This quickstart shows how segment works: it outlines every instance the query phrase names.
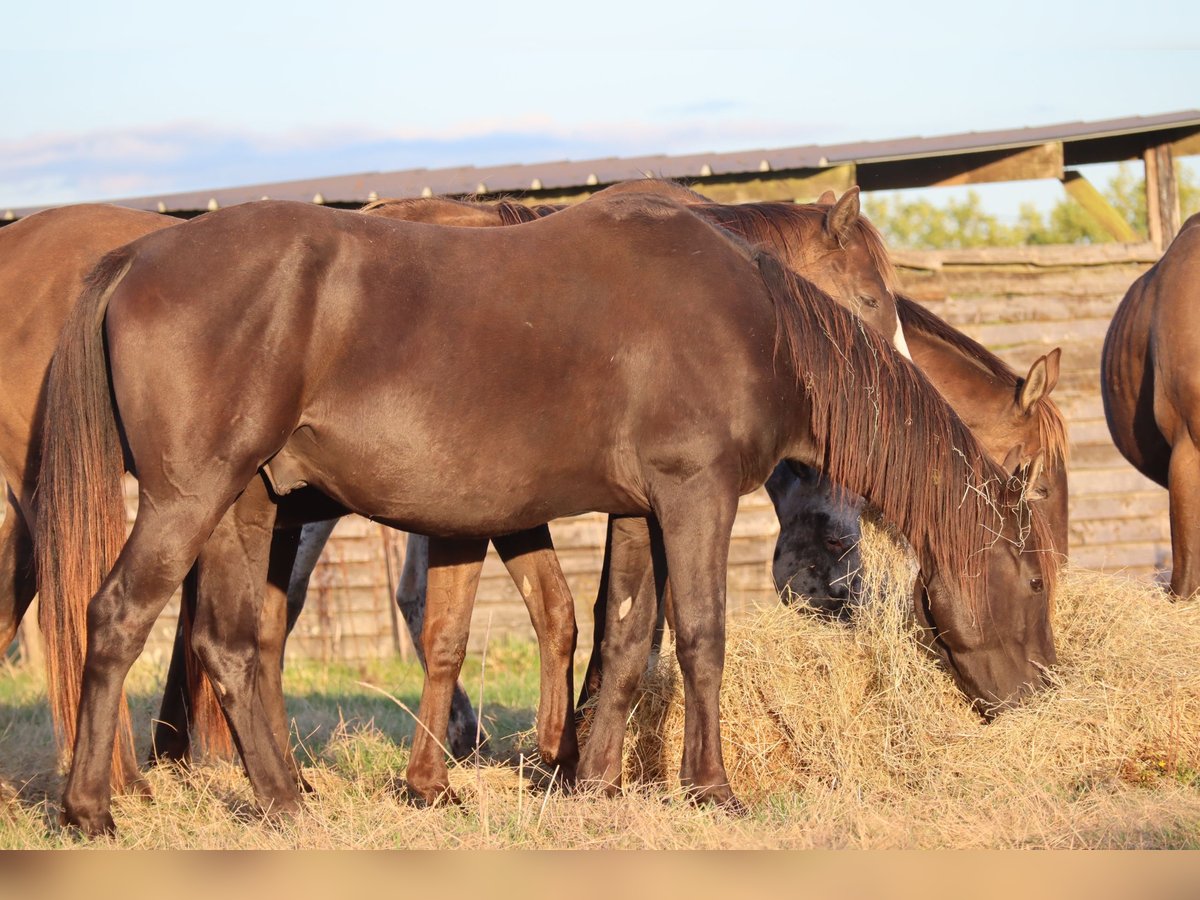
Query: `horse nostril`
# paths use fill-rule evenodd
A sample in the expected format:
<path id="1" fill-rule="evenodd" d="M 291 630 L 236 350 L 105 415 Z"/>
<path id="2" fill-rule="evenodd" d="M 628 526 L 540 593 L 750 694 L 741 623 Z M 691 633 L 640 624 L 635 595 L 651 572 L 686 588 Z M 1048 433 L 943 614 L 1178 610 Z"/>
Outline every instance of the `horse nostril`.
<path id="1" fill-rule="evenodd" d="M 849 597 L 849 588 L 844 584 L 830 586 L 829 592 L 829 596 L 835 599 L 844 600 Z"/>

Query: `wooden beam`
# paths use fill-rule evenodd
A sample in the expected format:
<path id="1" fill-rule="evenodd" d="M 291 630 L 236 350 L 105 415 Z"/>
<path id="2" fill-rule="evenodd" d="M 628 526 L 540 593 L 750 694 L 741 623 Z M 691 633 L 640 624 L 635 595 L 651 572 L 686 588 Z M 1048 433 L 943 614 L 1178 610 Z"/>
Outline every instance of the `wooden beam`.
<path id="1" fill-rule="evenodd" d="M 1160 250 L 1165 250 L 1179 230 L 1181 217 L 1179 197 L 1172 148 L 1169 143 L 1147 148 L 1144 155 L 1147 210 L 1147 222 L 1150 239 Z"/>
<path id="2" fill-rule="evenodd" d="M 1068 194 L 1082 206 L 1110 236 L 1121 243 L 1135 243 L 1138 239 L 1136 233 L 1123 216 L 1113 208 L 1099 191 L 1078 171 L 1066 171 L 1061 178 L 1062 183 Z"/>
<path id="3" fill-rule="evenodd" d="M 827 189 L 841 194 L 855 184 L 855 165 L 842 165 L 819 169 L 790 170 L 773 173 L 757 173 L 751 176 L 711 176 L 686 182 L 688 187 L 719 203 L 738 203 L 769 200 L 811 202 Z M 531 191 L 513 199 L 525 204 L 571 204 L 580 202 L 608 185 L 595 185 L 584 189 L 565 192 Z M 491 196 L 473 199 L 495 199 Z"/>
<path id="4" fill-rule="evenodd" d="M 1200 155 L 1200 129 L 1196 129 L 1193 133 L 1185 137 L 1180 138 L 1172 142 L 1170 145 L 1173 155 L 1176 157 L 1196 155 Z"/>
<path id="5" fill-rule="evenodd" d="M 804 202 L 811 202 L 826 190 L 831 190 L 840 195 L 855 184 L 855 165 L 849 164 L 814 170 L 793 170 L 786 174 L 773 175 L 767 174 L 746 178 L 711 177 L 698 180 L 690 185 L 693 189 L 719 203 L 738 203 L 774 200 Z"/>
<path id="6" fill-rule="evenodd" d="M 892 190 L 908 188 L 958 185 L 1053 178 L 1061 178 L 1063 174 L 1063 146 L 1061 142 L 1050 142 L 1033 147 L 942 156 L 877 163 L 863 163 L 858 166 L 858 182 L 864 191 Z"/>

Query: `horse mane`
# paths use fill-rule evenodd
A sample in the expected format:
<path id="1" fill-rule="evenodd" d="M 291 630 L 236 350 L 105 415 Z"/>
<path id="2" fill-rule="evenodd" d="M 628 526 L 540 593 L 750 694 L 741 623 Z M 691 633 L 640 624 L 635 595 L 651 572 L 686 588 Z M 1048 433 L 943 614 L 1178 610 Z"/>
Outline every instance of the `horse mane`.
<path id="1" fill-rule="evenodd" d="M 547 204 L 526 205 L 510 200 L 501 200 L 494 203 L 482 205 L 495 210 L 502 226 L 508 226 L 537 220 L 558 211 L 564 207 Z"/>
<path id="2" fill-rule="evenodd" d="M 427 206 L 432 202 L 469 208 L 477 205 L 450 197 L 438 196 L 436 197 L 382 198 L 368 203 L 360 208 L 358 212 L 363 213 L 378 209 L 382 207 L 394 207 L 403 208 Z"/>
<path id="3" fill-rule="evenodd" d="M 698 212 L 755 245 L 773 247 L 784 261 L 801 252 L 812 231 L 804 232 L 800 226 L 823 228 L 829 207 L 813 203 L 805 204 L 777 201 L 769 201 L 727 205 L 706 201 L 697 205 Z M 898 276 L 882 235 L 868 219 L 860 215 L 854 226 L 876 269 L 880 272 L 887 290 L 894 294 L 898 288 Z"/>
<path id="4" fill-rule="evenodd" d="M 904 294 L 895 294 L 897 311 L 903 331 L 924 334 L 946 345 L 993 378 L 1010 387 L 1015 397 L 1025 380 L 1001 359 L 981 344 L 949 324 Z M 1047 455 L 1047 464 L 1065 466 L 1069 459 L 1069 445 L 1064 417 L 1057 405 L 1050 397 L 1043 397 L 1035 404 L 1040 441 Z"/>
<path id="5" fill-rule="evenodd" d="M 991 458 L 927 379 L 881 337 L 816 286 L 794 274 L 771 253 L 759 250 L 754 254 L 774 305 L 776 318 L 776 357 L 792 368 L 810 403 L 812 440 L 817 453 L 816 465 L 835 483 L 867 495 L 919 550 L 924 545 L 941 576 L 958 588 L 973 614 L 980 617 L 987 588 L 987 569 L 981 556 L 1001 535 L 1007 517 L 1015 515 L 1022 542 L 1032 533 L 1037 548 L 1054 547 L 1049 529 L 1042 512 L 1014 494 L 1009 477 Z M 1037 554 L 1044 583 L 1052 587 L 1057 572 L 1050 553 Z"/>

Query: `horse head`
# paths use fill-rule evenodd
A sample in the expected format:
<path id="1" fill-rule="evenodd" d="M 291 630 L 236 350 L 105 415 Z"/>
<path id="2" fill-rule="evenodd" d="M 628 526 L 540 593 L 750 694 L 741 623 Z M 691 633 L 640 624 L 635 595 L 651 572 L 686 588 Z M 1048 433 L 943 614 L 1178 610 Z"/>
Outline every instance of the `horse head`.
<path id="1" fill-rule="evenodd" d="M 774 505 L 780 525 L 772 566 L 773 579 L 784 603 L 790 605 L 797 597 L 816 610 L 835 618 L 845 619 L 861 598 L 861 559 L 859 551 L 861 498 L 836 488 L 815 470 L 808 467 L 793 468 L 781 462 L 767 481 L 766 487 Z"/>
<path id="2" fill-rule="evenodd" d="M 970 573 L 977 586 L 974 602 L 962 596 L 962 579 L 923 565 L 916 584 L 914 600 L 917 621 L 924 631 L 925 643 L 945 662 L 959 688 L 973 700 L 982 714 L 990 718 L 1003 709 L 1013 706 L 1045 684 L 1046 670 L 1056 663 L 1051 624 L 1056 567 L 1050 550 L 1052 542 L 1044 516 L 1028 502 L 1032 485 L 1040 476 L 1043 461 L 1040 453 L 1026 467 L 993 490 L 994 536 L 982 552 L 978 571 Z"/>

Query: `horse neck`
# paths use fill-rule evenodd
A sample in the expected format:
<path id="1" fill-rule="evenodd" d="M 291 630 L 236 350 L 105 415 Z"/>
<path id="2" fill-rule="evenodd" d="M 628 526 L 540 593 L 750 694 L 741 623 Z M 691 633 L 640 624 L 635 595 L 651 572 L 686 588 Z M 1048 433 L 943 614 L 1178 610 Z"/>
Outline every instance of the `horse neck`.
<path id="1" fill-rule="evenodd" d="M 936 336 L 912 328 L 906 335 L 913 361 L 985 447 L 994 460 L 1000 461 L 1014 443 L 1030 440 L 1028 435 L 1014 433 L 1015 384 L 998 376 Z"/>

